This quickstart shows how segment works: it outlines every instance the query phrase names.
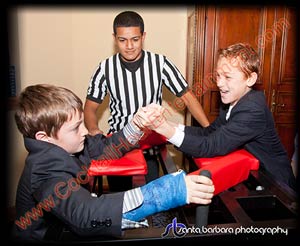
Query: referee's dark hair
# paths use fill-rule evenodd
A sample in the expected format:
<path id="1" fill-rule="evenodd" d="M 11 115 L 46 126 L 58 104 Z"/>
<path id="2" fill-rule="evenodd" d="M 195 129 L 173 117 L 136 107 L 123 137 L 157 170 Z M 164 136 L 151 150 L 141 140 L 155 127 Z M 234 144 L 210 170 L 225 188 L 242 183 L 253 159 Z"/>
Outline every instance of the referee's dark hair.
<path id="1" fill-rule="evenodd" d="M 113 24 L 113 30 L 115 35 L 116 33 L 116 28 L 121 27 L 140 27 L 140 30 L 143 35 L 144 31 L 144 22 L 141 16 L 137 13 L 133 11 L 126 11 L 119 13 L 115 18 Z"/>

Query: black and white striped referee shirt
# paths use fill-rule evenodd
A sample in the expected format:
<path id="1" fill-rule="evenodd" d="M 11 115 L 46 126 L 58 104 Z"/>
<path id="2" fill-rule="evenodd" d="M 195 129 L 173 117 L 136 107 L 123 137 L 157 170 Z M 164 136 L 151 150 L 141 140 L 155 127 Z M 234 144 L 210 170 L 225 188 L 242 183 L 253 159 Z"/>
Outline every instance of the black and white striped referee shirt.
<path id="1" fill-rule="evenodd" d="M 188 87 L 188 83 L 174 64 L 163 55 L 145 51 L 144 52 L 138 67 L 134 71 L 130 71 L 120 59 L 120 54 L 118 53 L 101 62 L 97 68 L 90 81 L 87 93 L 87 99 L 91 100 L 98 103 L 102 102 L 108 91 L 110 95 L 110 100 L 109 104 L 110 110 L 110 116 L 108 120 L 110 127 L 110 132 L 118 131 L 124 127 L 137 111 L 141 107 L 145 106 L 151 103 L 162 104 L 162 86 L 163 84 L 175 95 L 179 97 L 185 93 Z"/>

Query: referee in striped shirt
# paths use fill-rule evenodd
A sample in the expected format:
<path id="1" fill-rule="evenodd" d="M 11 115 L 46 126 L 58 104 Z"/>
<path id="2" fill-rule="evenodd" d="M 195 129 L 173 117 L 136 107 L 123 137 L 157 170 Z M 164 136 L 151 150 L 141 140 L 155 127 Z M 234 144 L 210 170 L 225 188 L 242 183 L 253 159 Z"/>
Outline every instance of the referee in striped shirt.
<path id="1" fill-rule="evenodd" d="M 102 134 L 102 132 L 98 127 L 97 111 L 99 106 L 102 102 L 108 92 L 110 97 L 109 105 L 110 109 L 110 116 L 108 120 L 110 128 L 108 134 L 122 129 L 132 118 L 139 108 L 147 105 L 151 103 L 162 104 L 162 86 L 165 85 L 173 94 L 182 99 L 195 119 L 204 127 L 208 126 L 209 122 L 200 103 L 189 88 L 187 82 L 178 69 L 168 58 L 163 55 L 150 52 L 142 49 L 145 38 L 144 23 L 142 18 L 138 13 L 131 11 L 125 11 L 118 14 L 115 18 L 113 24 L 113 28 L 116 46 L 119 52 L 103 61 L 98 66 L 91 78 L 84 107 L 84 113 L 85 123 L 90 135 Z M 110 192 L 123 191 L 132 188 L 132 177 L 126 176 L 107 176 Z M 155 157 L 147 152 L 145 155 L 148 167 L 148 173 L 146 176 L 146 183 L 158 177 L 159 168 Z"/>

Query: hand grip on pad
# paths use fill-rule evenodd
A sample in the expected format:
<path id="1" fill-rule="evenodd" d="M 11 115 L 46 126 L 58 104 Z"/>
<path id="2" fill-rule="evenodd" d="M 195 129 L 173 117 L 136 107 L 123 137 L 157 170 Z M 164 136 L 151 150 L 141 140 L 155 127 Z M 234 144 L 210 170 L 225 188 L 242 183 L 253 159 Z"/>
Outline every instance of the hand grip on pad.
<path id="1" fill-rule="evenodd" d="M 198 205 L 196 209 L 196 221 L 195 226 L 198 228 L 202 228 L 202 226 L 206 226 L 208 222 L 209 205 Z M 198 174 L 200 175 L 207 176 L 205 177 L 211 178 L 211 173 L 207 170 L 203 170 Z"/>

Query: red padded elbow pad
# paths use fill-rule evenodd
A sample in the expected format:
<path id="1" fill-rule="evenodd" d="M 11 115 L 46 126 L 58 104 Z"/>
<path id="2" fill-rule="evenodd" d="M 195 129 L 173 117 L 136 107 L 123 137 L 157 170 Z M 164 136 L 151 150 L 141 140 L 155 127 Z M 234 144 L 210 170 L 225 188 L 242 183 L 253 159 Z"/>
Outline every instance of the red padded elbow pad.
<path id="1" fill-rule="evenodd" d="M 140 149 L 144 150 L 150 148 L 154 146 L 157 146 L 168 143 L 167 142 L 167 138 L 160 134 L 159 134 L 154 131 L 148 131 L 150 132 L 146 132 L 143 137 L 139 140 Z"/>
<path id="2" fill-rule="evenodd" d="M 88 175 L 91 176 L 114 175 L 118 176 L 137 175 L 143 175 L 147 174 L 147 164 L 143 154 L 142 150 L 138 149 L 135 149 L 125 154 L 122 158 L 116 159 L 94 160 L 93 159 L 90 166 L 88 170 Z"/>
<path id="3" fill-rule="evenodd" d="M 188 174 L 191 175 L 199 175 L 200 170 L 210 170 L 212 178 L 215 188 L 215 195 L 243 181 L 247 179 L 251 170 L 258 170 L 259 166 L 259 161 L 252 154 L 242 148 L 241 150 L 234 151 L 224 156 L 218 156 L 210 158 L 195 158 L 193 159 L 195 163 L 200 169 Z"/>

